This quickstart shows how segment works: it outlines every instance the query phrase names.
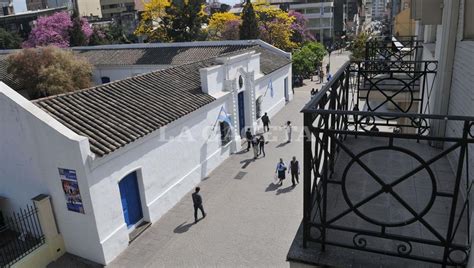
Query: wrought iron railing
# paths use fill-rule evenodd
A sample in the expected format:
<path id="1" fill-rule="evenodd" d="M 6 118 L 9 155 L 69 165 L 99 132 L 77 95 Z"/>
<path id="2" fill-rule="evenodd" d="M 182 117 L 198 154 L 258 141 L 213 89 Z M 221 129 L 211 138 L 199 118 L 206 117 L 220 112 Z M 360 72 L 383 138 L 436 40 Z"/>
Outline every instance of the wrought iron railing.
<path id="1" fill-rule="evenodd" d="M 360 83 L 361 77 L 371 80 L 369 70 L 365 75 L 360 63 L 346 63 L 335 75 L 333 80 L 324 86 L 303 109 L 305 130 L 304 143 L 304 198 L 303 243 L 306 248 L 311 241 L 319 244 L 323 252 L 328 245 L 434 263 L 444 266 L 466 265 L 471 244 L 469 230 L 470 211 L 468 198 L 472 187 L 469 178 L 469 145 L 474 144 L 474 117 L 432 115 L 423 113 L 423 97 L 414 98 L 409 102 L 420 107 L 416 111 L 400 109 L 393 112 L 377 109 L 359 109 L 363 99 L 358 95 L 366 93 Z M 377 172 L 366 160 L 395 154 L 399 158 L 411 159 L 413 166 L 392 180 L 387 180 L 380 172 L 388 171 L 389 159 Z M 397 187 L 409 181 L 429 189 L 417 198 L 426 198 L 423 204 L 406 197 Z M 448 123 L 458 126 L 461 131 L 455 135 L 450 133 L 445 136 L 437 136 L 431 129 L 439 123 Z M 356 166 L 370 182 L 374 190 L 368 194 L 357 195 L 362 178 L 354 177 L 353 172 Z M 452 178 L 434 171 L 447 157 L 455 164 Z M 430 142 L 445 142 L 445 147 L 429 155 L 417 146 L 429 146 Z M 433 220 L 432 215 L 441 202 L 445 202 L 446 222 Z M 381 207 L 382 215 L 374 214 L 380 198 L 390 198 L 394 207 Z M 392 209 L 398 211 L 405 211 L 404 217 L 398 215 L 394 219 L 382 214 Z M 380 95 L 390 101 L 395 98 L 382 93 L 388 90 L 379 88 Z M 439 255 L 425 254 L 421 247 L 428 247 Z M 426 232 L 420 236 L 411 232 L 417 228 L 421 228 Z M 407 72 L 407 77 L 418 77 L 417 71 Z M 436 70 L 426 70 L 425 75 Z M 427 62 L 418 64 L 431 65 Z M 354 143 L 358 149 L 353 149 Z"/>
<path id="2" fill-rule="evenodd" d="M 381 37 L 372 37 L 366 42 L 366 46 L 365 61 L 417 61 L 421 60 L 422 51 L 423 47 L 422 45 L 422 41 L 418 40 L 413 36 L 404 36 L 394 37 L 385 36 Z"/>
<path id="3" fill-rule="evenodd" d="M 33 205 L 28 205 L 25 209 L 21 209 L 9 216 L 4 215 L 4 224 L 0 228 L 0 267 L 9 267 L 45 243 L 45 239 L 39 222 L 37 208 Z"/>

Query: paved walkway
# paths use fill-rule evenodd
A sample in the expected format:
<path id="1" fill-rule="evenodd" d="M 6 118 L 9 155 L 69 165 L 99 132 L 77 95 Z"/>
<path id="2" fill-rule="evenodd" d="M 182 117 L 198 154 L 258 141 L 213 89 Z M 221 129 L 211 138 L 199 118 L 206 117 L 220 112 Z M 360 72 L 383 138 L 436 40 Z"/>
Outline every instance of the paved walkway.
<path id="1" fill-rule="evenodd" d="M 205 219 L 194 224 L 191 194 L 187 195 L 172 209 L 131 244 L 128 249 L 111 263 L 109 267 L 209 267 L 213 266 L 226 267 L 289 267 L 286 256 L 302 218 L 302 182 L 294 188 L 291 187 L 291 178 L 287 178 L 280 188 L 272 184 L 275 167 L 280 156 L 287 164 L 294 155 L 301 163 L 302 157 L 302 115 L 299 111 L 309 99 L 311 87 L 320 88 L 319 84 L 305 80 L 306 85 L 295 89 L 295 98 L 270 121 L 272 126 L 282 126 L 286 121 L 291 120 L 299 137 L 294 136 L 294 141 L 288 144 L 282 143 L 287 140 L 284 129 L 273 130 L 266 148 L 267 157 L 252 160 L 252 152 L 239 153 L 232 156 L 214 171 L 200 185 L 206 211 L 208 215 Z M 333 53 L 331 57 L 331 70 L 332 74 L 347 58 L 347 54 Z"/>

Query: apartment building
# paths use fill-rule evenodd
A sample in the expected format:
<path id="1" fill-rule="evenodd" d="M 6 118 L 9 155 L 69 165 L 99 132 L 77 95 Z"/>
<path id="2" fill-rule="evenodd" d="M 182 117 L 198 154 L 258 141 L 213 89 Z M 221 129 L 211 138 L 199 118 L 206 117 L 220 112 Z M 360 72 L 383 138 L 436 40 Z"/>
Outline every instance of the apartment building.
<path id="1" fill-rule="evenodd" d="M 320 0 L 270 0 L 270 4 L 282 6 L 283 5 L 287 6 L 289 10 L 293 10 L 302 13 L 308 20 L 308 28 L 318 41 L 325 43 L 331 43 L 334 37 L 334 28 L 335 22 L 334 9 L 336 1 Z M 341 13 L 341 31 L 342 29 L 342 11 Z"/>
<path id="2" fill-rule="evenodd" d="M 371 13 L 372 11 L 372 16 L 373 20 L 377 20 L 381 21 L 384 18 L 386 10 L 387 0 L 372 0 L 372 8 Z"/>
<path id="3" fill-rule="evenodd" d="M 111 18 L 117 15 L 121 15 L 125 12 L 129 13 L 133 13 L 136 9 L 134 0 L 100 0 L 103 18 Z"/>

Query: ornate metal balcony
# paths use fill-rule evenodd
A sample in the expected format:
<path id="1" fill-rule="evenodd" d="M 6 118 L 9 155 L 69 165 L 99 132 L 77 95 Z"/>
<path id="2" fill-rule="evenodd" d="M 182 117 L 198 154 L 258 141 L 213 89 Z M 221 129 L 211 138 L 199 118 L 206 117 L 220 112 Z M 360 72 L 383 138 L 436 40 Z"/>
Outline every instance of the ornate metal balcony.
<path id="1" fill-rule="evenodd" d="M 366 50 L 365 61 L 417 61 L 421 60 L 423 46 L 422 45 L 422 41 L 417 40 L 415 36 L 407 36 L 391 37 L 388 36 L 384 37 L 373 37 L 368 40 L 366 44 Z"/>
<path id="2" fill-rule="evenodd" d="M 466 266 L 471 243 L 469 230 L 471 213 L 469 198 L 472 186 L 469 176 L 469 149 L 474 144 L 474 117 L 432 115 L 429 110 L 430 82 L 436 74 L 437 62 L 401 62 L 391 61 L 389 66 L 375 68 L 376 62 L 347 62 L 334 77 L 303 109 L 305 130 L 304 143 L 304 214 L 303 221 L 288 255 L 289 260 L 324 266 L 359 267 L 401 267 Z M 442 136 L 436 135 L 434 129 L 439 124 L 447 124 L 452 131 Z M 433 148 L 433 143 L 444 144 L 441 148 Z"/>

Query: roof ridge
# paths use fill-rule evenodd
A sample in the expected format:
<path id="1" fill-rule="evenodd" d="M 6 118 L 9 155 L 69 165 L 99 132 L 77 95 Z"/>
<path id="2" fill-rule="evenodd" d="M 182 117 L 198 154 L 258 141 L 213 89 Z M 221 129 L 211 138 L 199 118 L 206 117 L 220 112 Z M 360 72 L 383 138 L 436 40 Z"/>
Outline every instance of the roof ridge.
<path id="1" fill-rule="evenodd" d="M 87 88 L 77 90 L 45 97 L 33 100 L 30 102 L 36 103 L 61 97 L 69 95 L 72 95 L 96 89 L 100 89 L 106 86 L 108 86 L 126 82 L 145 76 L 156 74 L 163 72 L 174 70 L 188 66 L 192 65 L 196 65 L 203 62 L 212 60 L 218 57 L 213 57 L 215 58 L 210 58 L 190 63 L 181 64 L 173 67 L 162 69 L 139 74 L 123 79 L 112 81 L 108 83 L 98 85 Z"/>
<path id="2" fill-rule="evenodd" d="M 43 101 L 49 100 L 65 96 L 70 95 L 78 94 L 84 92 L 102 88 L 106 86 L 117 84 L 122 82 L 130 81 L 141 77 L 168 71 L 168 72 L 180 68 L 182 68 L 193 65 L 197 65 L 202 62 L 211 61 L 221 57 L 224 57 L 231 54 L 237 54 L 248 52 L 252 48 L 253 48 L 259 45 L 255 45 L 243 50 L 227 52 L 220 55 L 205 59 L 189 63 L 186 63 L 159 70 L 152 71 L 135 75 L 127 78 L 118 80 L 112 81 L 108 83 L 98 85 L 82 89 L 75 90 L 70 92 L 63 93 L 41 98 L 32 100 L 33 103 L 37 103 Z"/>

